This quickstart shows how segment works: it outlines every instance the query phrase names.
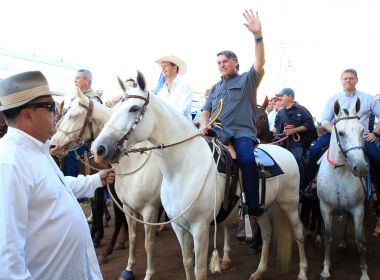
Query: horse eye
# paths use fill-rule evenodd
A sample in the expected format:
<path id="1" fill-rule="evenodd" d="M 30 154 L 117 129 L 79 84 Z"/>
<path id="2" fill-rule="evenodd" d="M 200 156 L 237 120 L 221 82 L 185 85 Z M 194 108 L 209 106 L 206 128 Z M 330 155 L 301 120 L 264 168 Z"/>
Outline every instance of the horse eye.
<path id="1" fill-rule="evenodd" d="M 342 131 L 340 131 L 338 132 L 339 136 L 344 137 L 345 135 L 346 134 Z"/>
<path id="2" fill-rule="evenodd" d="M 137 112 L 139 110 L 139 106 L 135 105 L 131 107 L 129 111 L 130 112 L 135 113 L 133 112 Z"/>

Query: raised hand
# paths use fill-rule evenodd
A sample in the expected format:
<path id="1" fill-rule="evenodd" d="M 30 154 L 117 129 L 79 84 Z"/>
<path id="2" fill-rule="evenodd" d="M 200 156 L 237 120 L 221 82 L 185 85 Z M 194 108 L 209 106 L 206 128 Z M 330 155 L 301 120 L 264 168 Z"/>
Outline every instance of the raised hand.
<path id="1" fill-rule="evenodd" d="M 244 23 L 248 30 L 252 32 L 255 38 L 261 38 L 262 36 L 262 30 L 261 23 L 259 17 L 258 12 L 256 12 L 256 16 L 253 12 L 251 8 L 248 12 L 248 10 L 245 10 L 243 13 L 244 18 L 246 19 L 246 23 Z"/>

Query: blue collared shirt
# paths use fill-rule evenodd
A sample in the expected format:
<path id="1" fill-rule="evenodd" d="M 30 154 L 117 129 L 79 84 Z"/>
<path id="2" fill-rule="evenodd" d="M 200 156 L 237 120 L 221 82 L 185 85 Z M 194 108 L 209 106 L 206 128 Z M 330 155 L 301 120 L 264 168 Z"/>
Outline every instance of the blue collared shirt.
<path id="1" fill-rule="evenodd" d="M 224 107 L 219 117 L 221 121 L 224 132 L 230 137 L 238 138 L 241 137 L 248 137 L 255 141 L 257 137 L 255 122 L 255 117 L 253 109 L 253 102 L 252 98 L 257 78 L 257 74 L 253 66 L 252 66 L 249 71 L 241 74 L 242 75 L 236 74 L 227 79 L 223 79 L 214 86 L 210 92 L 206 102 L 202 109 L 213 113 L 217 107 L 220 99 L 224 99 Z"/>

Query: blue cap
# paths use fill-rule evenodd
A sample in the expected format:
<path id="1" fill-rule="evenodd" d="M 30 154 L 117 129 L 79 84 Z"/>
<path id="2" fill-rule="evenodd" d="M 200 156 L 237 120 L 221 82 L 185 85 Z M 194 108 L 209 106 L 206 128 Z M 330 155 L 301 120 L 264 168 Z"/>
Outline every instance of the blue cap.
<path id="1" fill-rule="evenodd" d="M 280 92 L 275 95 L 278 97 L 280 97 L 284 95 L 295 96 L 293 89 L 289 88 L 283 88 Z"/>

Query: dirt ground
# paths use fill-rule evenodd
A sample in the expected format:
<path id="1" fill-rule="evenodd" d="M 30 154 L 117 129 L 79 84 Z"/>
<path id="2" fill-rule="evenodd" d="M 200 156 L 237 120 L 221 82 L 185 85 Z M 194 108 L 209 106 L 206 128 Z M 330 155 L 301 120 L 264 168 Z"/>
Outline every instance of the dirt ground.
<path id="1" fill-rule="evenodd" d="M 180 279 L 185 279 L 184 269 L 182 263 L 181 251 L 176 236 L 171 228 L 167 230 L 159 233 L 156 240 L 154 258 L 156 273 L 155 279 L 175 280 Z M 332 279 L 344 280 L 359 279 L 361 274 L 359 266 L 359 258 L 353 238 L 352 225 L 349 228 L 349 243 L 346 249 L 338 248 L 339 241 L 337 237 L 337 232 L 341 226 L 339 219 L 335 218 L 334 227 L 335 234 L 331 256 L 332 266 L 330 271 L 332 275 Z M 255 270 L 259 262 L 260 254 L 255 254 L 249 249 L 250 243 L 240 242 L 235 238 L 236 230 L 236 226 L 232 224 L 230 233 L 231 235 L 231 249 L 232 268 L 224 273 L 212 275 L 209 271 L 207 279 L 223 279 L 227 280 L 248 279 Z M 369 275 L 372 280 L 380 279 L 380 239 L 372 236 L 372 232 L 375 222 L 375 216 L 372 214 L 366 217 L 365 223 L 367 242 L 367 262 L 369 270 Z M 114 251 L 109 257 L 109 262 L 100 266 L 105 280 L 113 280 L 118 279 L 119 274 L 125 267 L 127 263 L 128 253 L 128 249 Z M 318 249 L 314 245 L 314 240 L 310 238 L 306 240 L 306 254 L 308 262 L 308 279 L 319 279 L 319 275 L 322 270 L 324 254 L 324 247 Z M 270 280 L 274 280 L 297 279 L 298 269 L 298 255 L 295 249 L 291 272 L 285 275 L 276 270 L 273 258 L 274 252 L 270 251 L 268 270 L 264 275 L 263 279 Z M 139 224 L 138 236 L 137 257 L 137 261 L 134 272 L 136 280 L 144 279 L 146 267 L 146 257 L 144 249 L 144 237 L 143 226 Z M 109 242 L 113 229 L 113 217 L 108 227 L 105 228 L 105 238 L 103 239 L 100 247 L 96 249 L 98 255 L 105 250 Z M 222 254 L 222 232 L 219 230 L 218 246 L 219 254 Z M 112 207 L 109 207 L 112 216 Z M 212 238 L 209 244 L 213 244 Z M 84 211 L 88 213 L 88 209 Z"/>

